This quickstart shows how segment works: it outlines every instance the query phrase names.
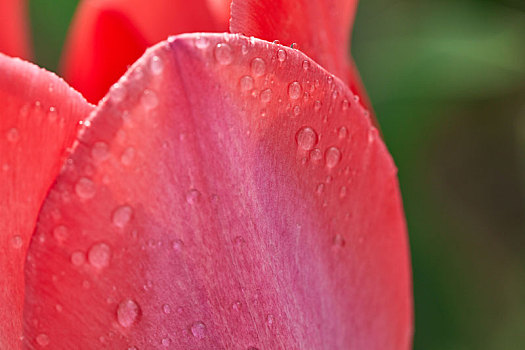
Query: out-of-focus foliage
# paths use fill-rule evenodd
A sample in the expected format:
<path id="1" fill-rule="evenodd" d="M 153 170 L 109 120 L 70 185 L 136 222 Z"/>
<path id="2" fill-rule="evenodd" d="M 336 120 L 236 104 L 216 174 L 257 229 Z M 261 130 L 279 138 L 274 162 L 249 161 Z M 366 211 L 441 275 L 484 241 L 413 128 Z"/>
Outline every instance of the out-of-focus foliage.
<path id="1" fill-rule="evenodd" d="M 352 49 L 380 122 L 385 138 L 398 166 L 409 228 L 413 260 L 416 319 L 415 350 L 522 350 L 525 340 L 525 1 L 519 0 L 361 0 L 354 31 Z M 36 60 L 41 65 L 56 71 L 62 46 L 77 0 L 30 0 L 30 9 Z"/>
<path id="2" fill-rule="evenodd" d="M 358 11 L 352 49 L 375 108 L 387 143 L 397 163 L 409 227 L 413 261 L 416 320 L 415 350 L 493 349 L 518 350 L 525 345 L 525 21 L 525 1 L 433 0 L 362 0 Z"/>

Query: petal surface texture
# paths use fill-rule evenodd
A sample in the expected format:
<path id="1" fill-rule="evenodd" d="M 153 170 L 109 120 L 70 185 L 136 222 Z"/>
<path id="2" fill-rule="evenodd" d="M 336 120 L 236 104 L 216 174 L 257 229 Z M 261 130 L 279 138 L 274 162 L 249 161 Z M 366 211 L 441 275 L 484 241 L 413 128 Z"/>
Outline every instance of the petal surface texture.
<path id="1" fill-rule="evenodd" d="M 296 42 L 298 49 L 305 53 L 331 73 L 345 81 L 354 93 L 358 95 L 364 105 L 371 111 L 371 105 L 354 62 L 349 56 L 350 52 L 350 36 L 358 0 L 276 0 L 272 1 L 258 0 L 233 0 L 231 10 L 230 32 L 239 33 L 270 41 L 278 40 L 284 45 L 289 46 Z"/>
<path id="2" fill-rule="evenodd" d="M 27 279 L 25 325 L 28 345 L 37 347 L 43 338 L 51 349 L 133 348 L 210 349 L 409 349 L 411 331 L 411 286 L 406 230 L 394 163 L 366 114 L 346 86 L 297 50 L 237 35 L 192 35 L 176 36 L 150 50 L 129 71 L 97 108 L 71 157 L 71 165 L 58 178 L 43 207 L 26 266 Z M 52 231 L 65 226 L 70 234 L 64 242 L 53 238 Z"/>
<path id="3" fill-rule="evenodd" d="M 80 3 L 75 16 L 62 61 L 62 69 L 64 78 L 91 102 L 96 103 L 107 93 L 108 88 L 124 74 L 129 66 L 143 54 L 146 48 L 174 34 L 199 31 L 226 31 L 228 27 L 228 18 L 224 13 L 224 0 L 197 0 L 187 1 L 179 0 L 85 0 Z M 214 3 L 209 8 L 208 3 Z"/>
<path id="4" fill-rule="evenodd" d="M 31 237 L 34 230 L 39 210 L 47 192 L 58 174 L 67 148 L 73 144 L 79 120 L 86 118 L 92 108 L 81 96 L 55 75 L 26 62 L 0 54 L 0 123 L 0 306 L 0 349 L 21 349 L 20 338 L 22 334 L 22 310 L 24 298 L 24 262 Z"/>
<path id="5" fill-rule="evenodd" d="M 0 3 L 0 52 L 12 56 L 25 58 L 29 58 L 30 54 L 28 35 L 28 30 L 26 18 L 28 18 L 28 14 L 26 12 L 26 0 L 2 0 Z"/>

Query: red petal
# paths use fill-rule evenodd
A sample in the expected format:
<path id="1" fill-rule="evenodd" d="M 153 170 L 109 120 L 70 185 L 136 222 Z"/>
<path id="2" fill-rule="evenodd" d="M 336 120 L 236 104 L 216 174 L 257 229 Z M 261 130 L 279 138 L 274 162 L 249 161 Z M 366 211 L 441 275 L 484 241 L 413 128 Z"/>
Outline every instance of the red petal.
<path id="1" fill-rule="evenodd" d="M 35 227 L 38 212 L 46 194 L 59 171 L 66 148 L 72 145 L 79 120 L 86 117 L 92 107 L 77 93 L 70 88 L 60 79 L 54 75 L 26 62 L 0 54 L 0 133 L 0 277 L 0 302 L 2 306 L 0 314 L 0 348 L 5 349 L 18 349 L 21 344 L 19 339 L 22 334 L 22 312 L 24 284 L 23 279 L 23 264 L 31 235 Z"/>
<path id="2" fill-rule="evenodd" d="M 289 46 L 293 43 L 297 43 L 300 50 L 304 52 L 326 69 L 346 82 L 354 93 L 358 95 L 366 108 L 371 110 L 371 105 L 353 60 L 349 58 L 349 47 L 351 30 L 357 4 L 357 0 L 276 0 L 272 1 L 256 0 L 234 0 L 232 4 L 232 16 L 229 29 L 233 33 L 241 33 L 270 41 L 278 40 L 284 45 Z"/>
<path id="3" fill-rule="evenodd" d="M 0 3 L 0 52 L 12 56 L 16 56 L 24 58 L 28 58 L 30 55 L 28 35 L 28 29 L 26 21 L 27 14 L 26 11 L 26 2 L 23 0 L 2 0 Z"/>
<path id="4" fill-rule="evenodd" d="M 45 338 L 53 349 L 70 349 L 81 343 L 86 348 L 161 348 L 163 344 L 173 349 L 409 349 L 411 329 L 411 290 L 406 231 L 394 164 L 366 114 L 345 85 L 298 51 L 238 35 L 184 35 L 163 43 L 143 57 L 100 105 L 72 156 L 72 166 L 60 175 L 43 208 L 26 267 L 27 286 L 25 319 L 30 346 Z M 63 241 L 56 241 L 51 232 L 65 226 L 70 235 Z M 59 210 L 61 218 L 52 217 Z"/>
<path id="5" fill-rule="evenodd" d="M 86 0 L 81 3 L 73 24 L 64 55 L 63 73 L 66 80 L 83 94 L 90 102 L 96 102 L 106 94 L 109 87 L 126 71 L 127 67 L 139 58 L 148 46 L 165 39 L 171 34 L 199 31 L 227 31 L 227 17 L 225 17 L 220 3 L 213 7 L 213 12 L 207 8 L 207 0 L 188 1 L 184 0 Z"/>

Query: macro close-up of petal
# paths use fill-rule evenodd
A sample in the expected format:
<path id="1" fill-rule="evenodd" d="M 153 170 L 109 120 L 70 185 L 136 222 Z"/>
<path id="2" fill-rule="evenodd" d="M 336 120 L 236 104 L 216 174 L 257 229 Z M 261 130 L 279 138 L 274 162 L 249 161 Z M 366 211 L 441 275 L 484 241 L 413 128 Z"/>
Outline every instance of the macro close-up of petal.
<path id="1" fill-rule="evenodd" d="M 97 103 L 107 92 L 109 88 L 144 52 L 146 48 L 174 34 L 199 31 L 223 32 L 228 30 L 229 0 L 200 0 L 194 1 L 172 0 L 85 0 L 80 2 L 68 37 L 62 59 L 62 72 L 65 80 L 81 93 L 92 103 Z"/>
<path id="2" fill-rule="evenodd" d="M 0 54 L 0 129 L 0 306 L 0 349 L 18 349 L 22 335 L 22 313 L 24 297 L 24 262 L 40 208 L 48 190 L 58 174 L 64 160 L 67 148 L 72 146 L 80 121 L 86 118 L 93 107 L 63 81 L 55 75 L 27 62 Z"/>
<path id="3" fill-rule="evenodd" d="M 149 49 L 112 88 L 83 125 L 70 156 L 43 204 L 27 257 L 25 269 L 24 346 L 30 349 L 265 349 L 410 349 L 412 333 L 412 296 L 407 234 L 395 166 L 366 110 L 346 85 L 298 50 L 257 39 L 231 34 L 189 34 L 176 36 Z"/>

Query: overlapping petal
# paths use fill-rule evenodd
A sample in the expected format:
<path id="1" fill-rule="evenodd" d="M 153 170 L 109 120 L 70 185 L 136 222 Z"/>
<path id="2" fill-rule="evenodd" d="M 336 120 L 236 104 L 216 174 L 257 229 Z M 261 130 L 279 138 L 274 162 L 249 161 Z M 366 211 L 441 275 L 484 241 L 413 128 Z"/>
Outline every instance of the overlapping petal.
<path id="1" fill-rule="evenodd" d="M 357 0 L 278 0 L 274 1 L 256 0 L 233 0 L 230 27 L 231 33 L 241 33 L 270 41 L 278 40 L 285 45 L 298 44 L 298 48 L 330 72 L 347 83 L 353 92 L 358 95 L 365 107 L 371 111 L 371 105 L 353 60 L 349 56 L 351 31 L 357 5 Z"/>
<path id="2" fill-rule="evenodd" d="M 129 348 L 220 349 L 409 349 L 411 329 L 411 293 L 406 231 L 394 164 L 366 113 L 346 86 L 297 50 L 242 36 L 206 34 L 177 36 L 147 52 L 112 90 L 93 115 L 43 207 L 26 264 L 25 327 L 27 346 L 58 349 Z"/>
<path id="3" fill-rule="evenodd" d="M 48 190 L 58 173 L 64 159 L 66 149 L 72 145 L 80 120 L 86 118 L 92 108 L 81 96 L 55 75 L 26 62 L 0 54 L 0 138 L 0 308 L 0 349 L 20 349 L 22 332 L 22 309 L 24 297 L 24 261 L 40 207 Z"/>
<path id="4" fill-rule="evenodd" d="M 173 0 L 86 0 L 81 2 L 74 20 L 63 57 L 63 72 L 65 79 L 91 102 L 95 103 L 106 94 L 108 89 L 144 52 L 146 48 L 162 40 L 166 39 L 168 35 L 199 31 L 226 31 L 228 27 L 228 20 L 223 9 L 228 7 L 228 0 L 197 0 L 193 1 Z"/>
<path id="5" fill-rule="evenodd" d="M 29 58 L 30 54 L 28 28 L 26 10 L 26 0 L 2 0 L 0 3 L 0 52 L 12 56 L 25 58 Z"/>

